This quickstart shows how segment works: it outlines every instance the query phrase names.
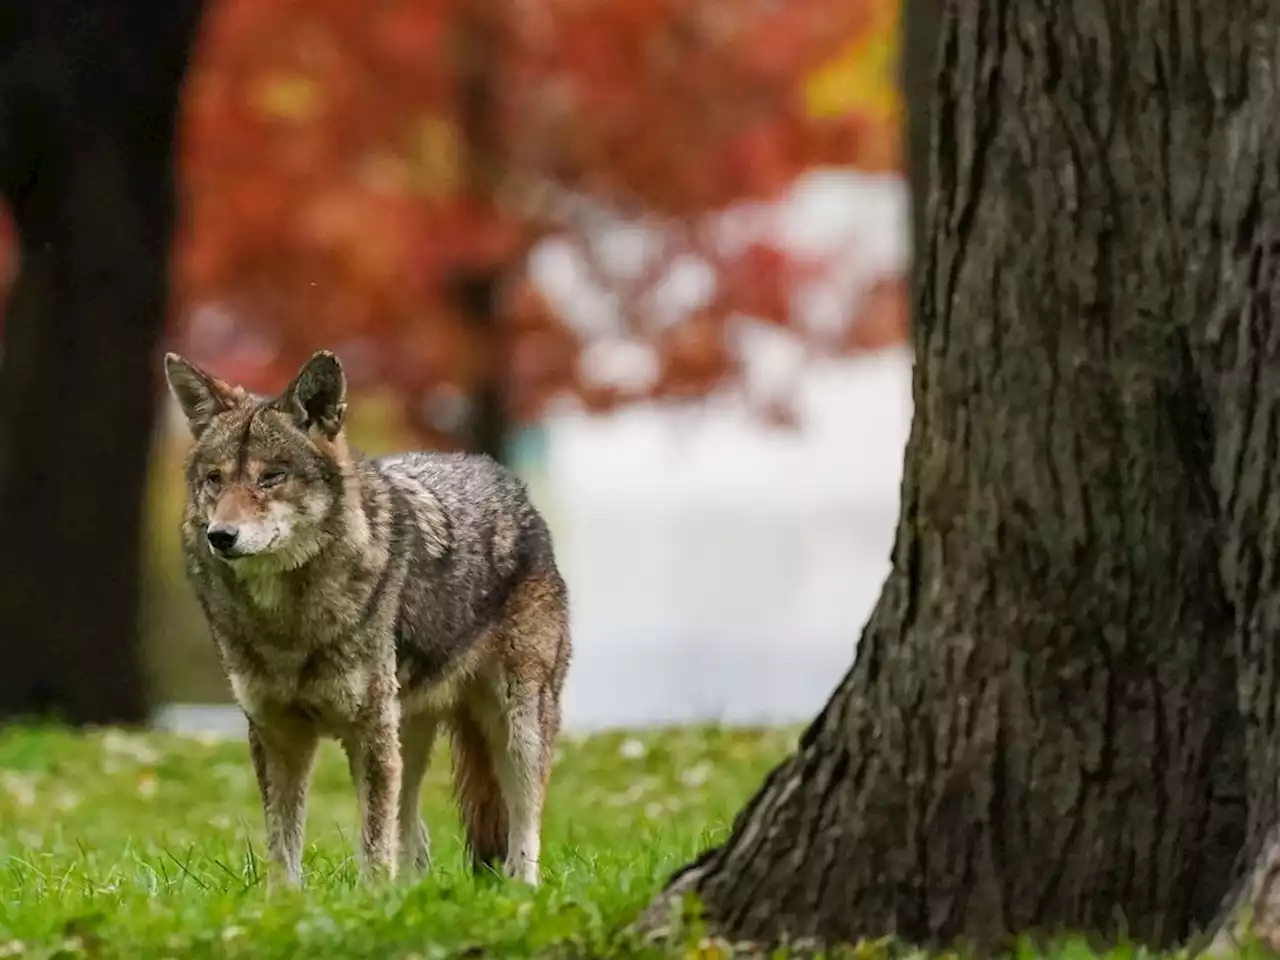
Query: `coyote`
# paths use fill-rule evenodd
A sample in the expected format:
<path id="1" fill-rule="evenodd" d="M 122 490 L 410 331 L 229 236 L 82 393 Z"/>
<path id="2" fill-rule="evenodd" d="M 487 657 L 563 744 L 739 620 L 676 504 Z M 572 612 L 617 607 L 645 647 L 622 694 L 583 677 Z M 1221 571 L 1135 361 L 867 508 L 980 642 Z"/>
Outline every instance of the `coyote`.
<path id="1" fill-rule="evenodd" d="M 184 469 L 189 492 L 181 529 L 186 573 L 197 595 L 235 698 L 248 720 L 248 741 L 265 813 L 270 885 L 299 886 L 307 792 L 319 737 L 337 738 L 346 753 L 360 811 L 359 859 L 362 876 L 394 877 L 398 868 L 422 872 L 430 866 L 429 835 L 420 815 L 420 788 L 440 725 L 452 734 L 455 787 L 472 864 L 477 870 L 496 867 L 532 885 L 539 881 L 540 826 L 553 746 L 560 725 L 562 688 L 571 652 L 566 586 L 559 572 L 547 526 L 516 476 L 486 456 L 414 452 L 369 460 L 350 448 L 344 434 L 347 382 L 336 355 L 320 350 L 304 365 L 280 397 L 264 398 L 216 378 L 176 354 L 165 355 L 166 378 L 195 438 Z"/>

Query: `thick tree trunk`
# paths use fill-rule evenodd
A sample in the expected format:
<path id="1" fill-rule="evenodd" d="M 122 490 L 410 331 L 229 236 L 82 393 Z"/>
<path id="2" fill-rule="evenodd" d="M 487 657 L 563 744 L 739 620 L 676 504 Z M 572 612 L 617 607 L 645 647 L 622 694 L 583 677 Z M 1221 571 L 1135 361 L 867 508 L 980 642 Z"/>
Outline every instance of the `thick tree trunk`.
<path id="1" fill-rule="evenodd" d="M 134 722 L 146 719 L 147 701 L 138 632 L 141 512 L 157 390 L 154 364 L 166 306 L 168 255 L 173 216 L 173 143 L 178 94 L 202 4 L 184 0 L 159 5 L 105 0 L 8 0 L 0 17 L 0 181 L 20 232 L 21 270 L 6 313 L 0 373 L 0 716 L 55 714 L 73 723 Z"/>
<path id="2" fill-rule="evenodd" d="M 740 814 L 727 841 L 678 874 L 641 923 L 657 927 L 679 893 L 696 894 L 712 929 L 732 938 L 850 940 L 892 933 L 925 945 L 962 939 L 990 949 L 1017 933 L 1126 933 L 1154 944 L 1177 942 L 1213 919 L 1238 872 L 1239 853 L 1257 849 L 1276 815 L 1276 643 L 1280 622 L 1280 499 L 1273 496 L 1280 418 L 1280 373 L 1275 372 L 1280 156 L 1275 67 L 1280 7 L 1195 0 L 1066 1 L 948 0 L 941 26 L 924 248 L 916 261 L 913 323 L 915 420 L 908 446 L 894 565 L 850 671 L 798 746 Z M 1250 665 L 1238 687 L 1237 650 Z"/>
<path id="3" fill-rule="evenodd" d="M 904 144 L 910 201 L 911 247 L 913 260 L 920 256 L 926 245 L 925 219 L 927 198 L 929 194 L 928 174 L 932 109 L 935 92 L 935 73 L 943 0 L 904 0 L 900 11 L 901 59 L 899 73 L 899 84 L 905 105 Z"/>

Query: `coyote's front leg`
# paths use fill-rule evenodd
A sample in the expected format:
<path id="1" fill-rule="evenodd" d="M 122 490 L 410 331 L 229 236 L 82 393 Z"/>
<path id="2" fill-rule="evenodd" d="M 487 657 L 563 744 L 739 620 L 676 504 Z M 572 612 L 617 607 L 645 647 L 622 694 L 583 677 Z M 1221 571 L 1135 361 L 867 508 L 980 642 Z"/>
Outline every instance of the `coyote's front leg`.
<path id="1" fill-rule="evenodd" d="M 301 862 L 309 782 L 318 743 L 318 733 L 308 726 L 298 725 L 265 726 L 250 719 L 249 724 L 250 752 L 262 799 L 267 837 L 268 861 L 267 881 L 269 890 L 279 886 L 296 887 L 301 884 Z"/>
<path id="2" fill-rule="evenodd" d="M 361 820 L 360 857 L 361 873 L 367 877 L 392 878 L 396 875 L 398 815 L 398 802 L 402 776 L 402 764 L 399 731 L 400 712 L 395 674 L 378 674 L 370 682 L 363 708 L 353 730 L 344 742 L 352 777 L 357 793 Z"/>

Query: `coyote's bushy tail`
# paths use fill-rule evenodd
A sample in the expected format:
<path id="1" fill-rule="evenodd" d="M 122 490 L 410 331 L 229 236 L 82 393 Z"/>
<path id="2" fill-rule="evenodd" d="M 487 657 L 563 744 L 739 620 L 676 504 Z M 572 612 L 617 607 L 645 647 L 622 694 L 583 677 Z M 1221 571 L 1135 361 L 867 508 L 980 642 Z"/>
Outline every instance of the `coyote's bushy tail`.
<path id="1" fill-rule="evenodd" d="M 477 872 L 492 869 L 500 872 L 507 853 L 508 819 L 506 807 L 496 775 L 495 758 L 480 726 L 465 710 L 460 710 L 453 724 L 452 738 L 454 786 L 472 866 Z"/>

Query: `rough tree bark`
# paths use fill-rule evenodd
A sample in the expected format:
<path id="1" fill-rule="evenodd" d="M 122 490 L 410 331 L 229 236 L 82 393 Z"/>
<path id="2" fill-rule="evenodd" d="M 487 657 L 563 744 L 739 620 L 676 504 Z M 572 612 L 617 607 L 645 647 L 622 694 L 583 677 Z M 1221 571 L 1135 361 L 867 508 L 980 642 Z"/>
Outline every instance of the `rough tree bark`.
<path id="1" fill-rule="evenodd" d="M 146 719 L 147 700 L 138 634 L 141 511 L 156 396 L 155 357 L 166 306 L 168 254 L 173 217 L 173 145 L 178 93 L 203 4 L 195 0 L 156 4 L 107 0 L 5 0 L 0 18 L 0 184 L 20 232 L 21 268 L 6 313 L 0 367 L 0 696 L 0 716 L 55 714 L 72 723 L 134 722 Z"/>
<path id="2" fill-rule="evenodd" d="M 1205 76 L 1219 98 L 1206 160 L 1216 176 L 1208 181 L 1200 206 L 1200 228 L 1211 242 L 1204 259 L 1190 265 L 1195 275 L 1209 273 L 1221 284 L 1216 289 L 1203 281 L 1198 285 L 1199 333 L 1209 381 L 1216 389 L 1217 439 L 1214 470 L 1221 503 L 1224 551 L 1222 557 L 1223 578 L 1235 607 L 1235 630 L 1247 764 L 1247 837 L 1241 856 L 1248 869 L 1224 912 L 1212 947 L 1216 953 L 1238 941 L 1245 925 L 1272 951 L 1280 952 L 1280 637 L 1280 449 L 1280 371 L 1275 364 L 1280 333 L 1280 81 L 1275 54 L 1280 44 L 1280 10 L 1261 4 L 1235 14 L 1229 32 L 1219 27 L 1213 44 L 1191 49 L 1191 56 L 1210 54 Z"/>
<path id="3" fill-rule="evenodd" d="M 640 923 L 660 928 L 678 894 L 695 893 L 713 930 L 734 939 L 847 941 L 890 933 L 924 945 L 958 941 L 994 949 L 1016 934 L 1125 933 L 1158 946 L 1180 941 L 1213 922 L 1246 863 L 1258 864 L 1229 904 L 1253 906 L 1264 937 L 1280 932 L 1280 842 L 1262 842 L 1277 818 L 1280 600 L 1280 447 L 1280 99 L 1277 95 L 1280 6 L 1195 0 L 947 0 L 940 28 L 923 247 L 914 267 L 914 408 L 893 566 L 850 671 L 799 743 L 739 815 L 728 839 L 677 874 Z"/>
<path id="4" fill-rule="evenodd" d="M 925 248 L 925 216 L 928 193 L 928 163 L 935 69 L 943 0 L 904 0 L 900 9 L 901 58 L 899 68 L 899 86 L 906 109 L 905 113 L 903 153 L 907 160 L 911 247 L 914 257 Z"/>

